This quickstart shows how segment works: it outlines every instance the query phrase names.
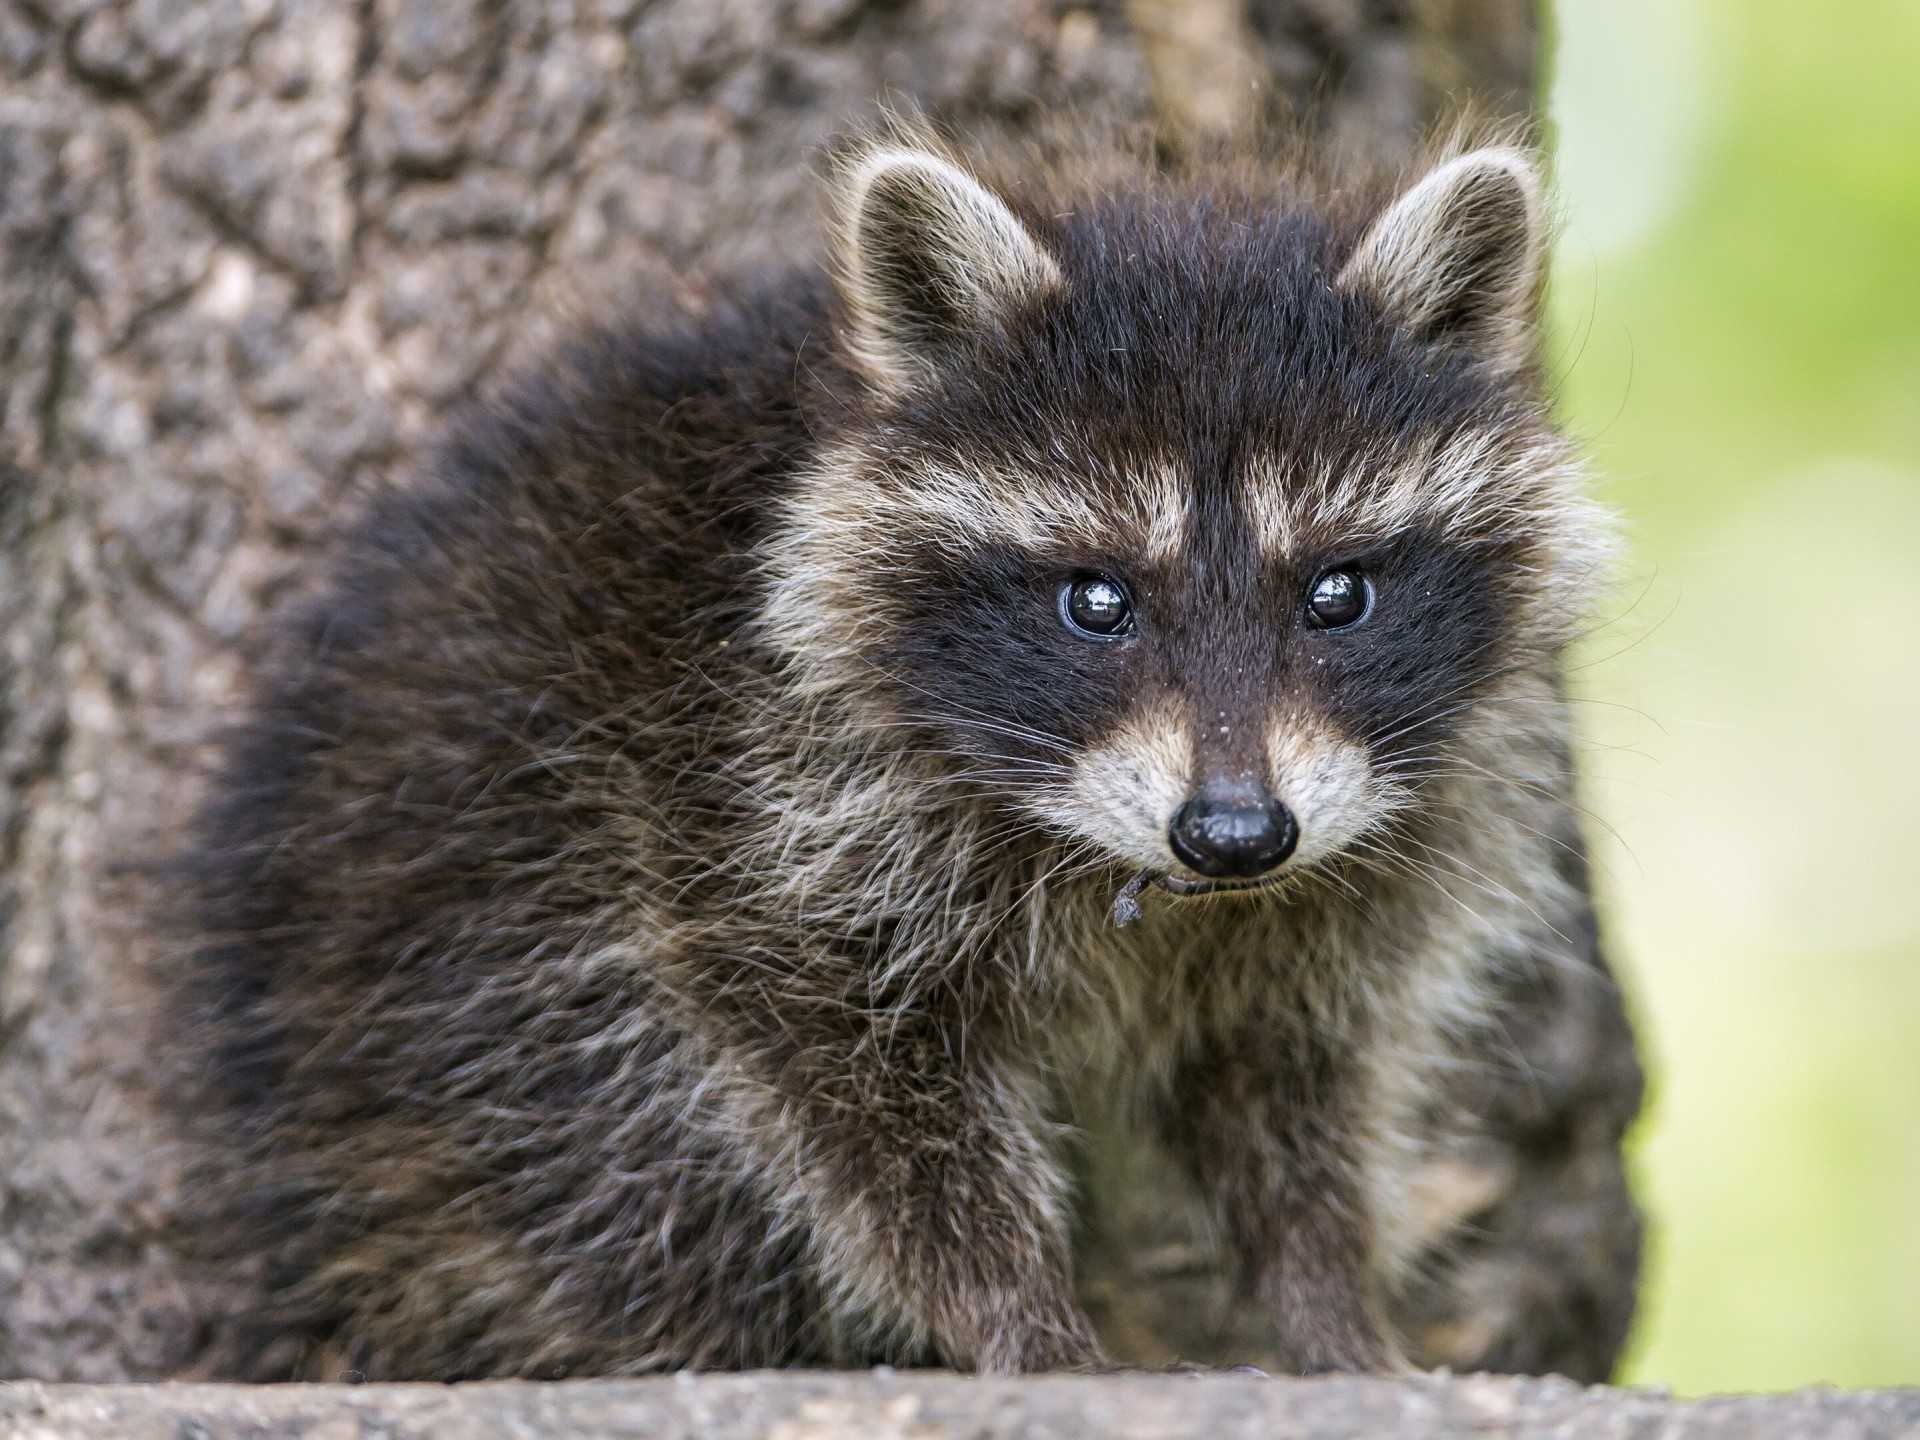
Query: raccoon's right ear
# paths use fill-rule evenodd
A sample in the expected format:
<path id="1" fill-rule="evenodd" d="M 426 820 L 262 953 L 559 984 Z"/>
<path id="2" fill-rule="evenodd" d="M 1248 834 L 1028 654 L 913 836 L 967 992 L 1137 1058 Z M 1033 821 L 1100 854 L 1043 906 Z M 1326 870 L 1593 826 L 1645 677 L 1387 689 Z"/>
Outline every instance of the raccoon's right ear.
<path id="1" fill-rule="evenodd" d="M 1493 145 L 1457 157 L 1437 167 L 1393 202 L 1371 227 L 1339 274 L 1340 287 L 1369 293 L 1421 339 L 1458 347 L 1500 370 L 1515 368 L 1531 358 L 1546 238 L 1541 179 L 1531 156 L 1515 146 Z"/>
<path id="2" fill-rule="evenodd" d="M 881 389 L 900 392 L 933 379 L 956 346 L 993 323 L 1012 306 L 1060 285 L 1059 267 L 1004 202 L 953 163 L 922 151 L 881 147 L 864 153 L 846 174 L 841 194 L 839 280 L 854 358 Z"/>

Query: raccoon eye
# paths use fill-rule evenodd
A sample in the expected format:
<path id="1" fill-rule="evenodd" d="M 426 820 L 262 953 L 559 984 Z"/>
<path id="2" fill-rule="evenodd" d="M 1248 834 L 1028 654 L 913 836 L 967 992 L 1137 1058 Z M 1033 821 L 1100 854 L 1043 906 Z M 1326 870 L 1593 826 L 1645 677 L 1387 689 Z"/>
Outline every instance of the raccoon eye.
<path id="1" fill-rule="evenodd" d="M 1371 604 L 1372 592 L 1370 582 L 1356 571 L 1336 569 L 1323 573 L 1313 584 L 1307 600 L 1307 623 L 1316 629 L 1341 629 L 1355 624 L 1367 614 Z"/>
<path id="2" fill-rule="evenodd" d="M 1131 601 L 1126 589 L 1119 581 L 1099 574 L 1077 577 L 1062 588 L 1060 599 L 1061 614 L 1069 627 L 1090 637 L 1105 640 L 1122 638 L 1133 630 L 1133 613 Z"/>

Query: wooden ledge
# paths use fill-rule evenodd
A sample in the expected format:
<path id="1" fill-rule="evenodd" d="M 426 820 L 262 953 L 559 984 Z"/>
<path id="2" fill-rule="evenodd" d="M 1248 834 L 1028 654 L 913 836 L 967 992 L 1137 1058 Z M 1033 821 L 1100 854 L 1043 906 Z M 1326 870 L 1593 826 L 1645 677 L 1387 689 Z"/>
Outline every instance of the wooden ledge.
<path id="1" fill-rule="evenodd" d="M 1680 1402 L 1656 1392 L 1583 1387 L 1561 1380 L 1485 1376 L 1294 1380 L 1235 1373 L 979 1379 L 936 1372 L 882 1372 L 844 1374 L 815 1372 L 685 1375 L 645 1380 L 436 1385 L 54 1385 L 20 1381 L 0 1386 L 0 1435 L 9 1440 L 503 1440 L 1043 1440 L 1114 1437 L 1119 1440 L 1451 1440 L 1535 1440 L 1920 1440 L 1920 1390 L 1842 1392 L 1829 1390 Z"/>

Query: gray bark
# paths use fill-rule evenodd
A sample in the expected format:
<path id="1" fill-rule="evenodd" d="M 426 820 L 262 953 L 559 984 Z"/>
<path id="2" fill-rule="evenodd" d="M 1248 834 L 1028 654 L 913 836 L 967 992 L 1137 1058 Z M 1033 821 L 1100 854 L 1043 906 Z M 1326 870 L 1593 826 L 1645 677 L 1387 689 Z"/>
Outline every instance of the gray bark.
<path id="1" fill-rule="evenodd" d="M 162 1434 L 210 1440 L 536 1440 L 600 1440 L 644 1436 L 672 1440 L 1027 1440 L 1031 1437 L 1122 1437 L 1126 1440 L 1268 1440 L 1279 1435 L 1388 1440 L 1464 1440 L 1491 1435 L 1522 1440 L 1920 1440 L 1920 1391 L 1724 1398 L 1682 1405 L 1658 1394 L 1580 1388 L 1566 1381 L 1468 1378 L 1278 1380 L 1226 1375 L 983 1380 L 940 1375 L 759 1375 L 617 1382 L 436 1386 L 153 1387 L 67 1388 L 28 1384 L 0 1387 L 0 1437 L 13 1440 L 139 1440 Z"/>
<path id="2" fill-rule="evenodd" d="M 1167 33 L 1166 1 L 958 0 L 0 0 L 0 865 L 0 1375 L 94 1381 L 190 1373 L 244 1271 L 195 1272 L 181 1259 L 183 1147 L 158 1065 L 156 941 L 141 925 L 134 881 L 190 811 L 210 735 L 231 712 L 267 617 L 299 597 L 357 503 L 405 475 L 421 438 L 573 312 L 658 286 L 697 301 L 717 274 L 790 258 L 819 234 L 810 163 L 827 137 L 889 94 L 957 124 L 1021 125 L 1062 104 L 1160 112 L 1175 127 L 1231 130 L 1291 106 L 1345 141 L 1402 152 L 1447 94 L 1476 91 L 1493 110 L 1526 109 L 1536 36 L 1526 0 L 1253 0 L 1198 37 Z M 1637 1233 L 1615 1154 L 1639 1084 L 1617 995 L 1603 983 L 1559 983 L 1515 1002 L 1510 1029 L 1519 1063 L 1488 1070 L 1486 1153 L 1461 1158 L 1452 1194 L 1476 1239 L 1402 1314 L 1425 1357 L 1605 1369 L 1623 1315 L 1607 1313 L 1532 1353 L 1514 1345 L 1540 1295 L 1597 1276 L 1619 1311 Z M 1209 1358 L 1260 1345 L 1217 1274 L 1191 1259 L 1173 1209 L 1142 1179 L 1111 1200 L 1085 1251 L 1086 1286 L 1126 1355 Z M 1192 87 L 1239 74 L 1253 99 L 1208 113 Z"/>

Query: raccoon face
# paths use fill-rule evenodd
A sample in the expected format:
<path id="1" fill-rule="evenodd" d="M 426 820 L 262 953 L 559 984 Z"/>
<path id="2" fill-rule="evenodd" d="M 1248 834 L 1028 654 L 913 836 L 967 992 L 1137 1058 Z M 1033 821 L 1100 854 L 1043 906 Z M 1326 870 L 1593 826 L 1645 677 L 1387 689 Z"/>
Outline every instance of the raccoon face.
<path id="1" fill-rule="evenodd" d="M 1538 182 L 1523 153 L 1495 147 L 1452 159 L 1395 199 L 1355 236 L 1308 201 L 1175 191 L 1096 199 L 1023 217 L 944 156 L 878 148 L 851 169 L 844 196 L 840 280 L 848 348 L 873 398 L 799 483 L 777 553 L 768 624 L 800 673 L 945 770 L 1099 857 L 1142 869 L 1176 892 L 1256 887 L 1364 844 L 1392 817 L 1417 806 L 1463 731 L 1526 678 L 1548 675 L 1579 620 L 1606 533 L 1528 382 L 1542 233 Z"/>

